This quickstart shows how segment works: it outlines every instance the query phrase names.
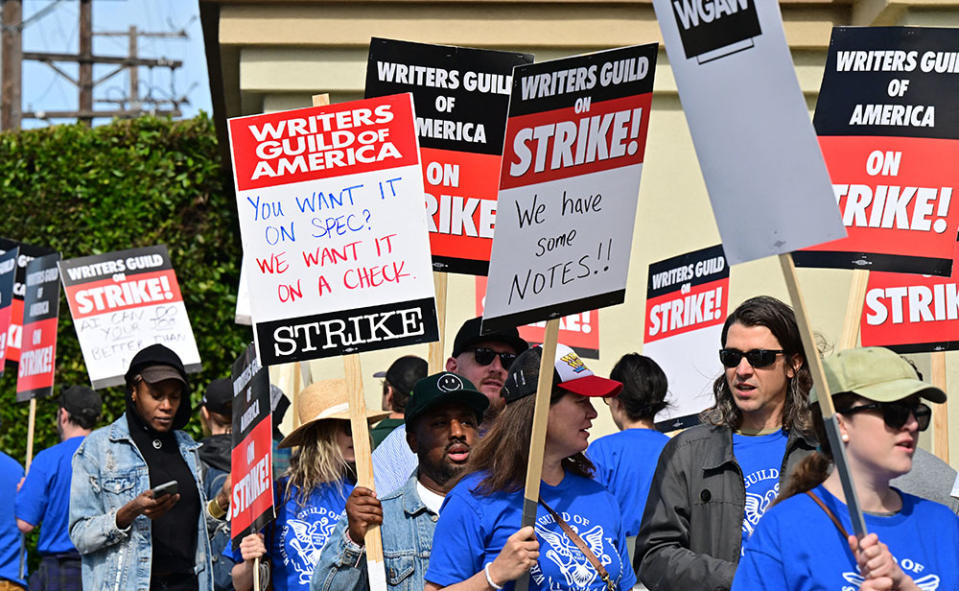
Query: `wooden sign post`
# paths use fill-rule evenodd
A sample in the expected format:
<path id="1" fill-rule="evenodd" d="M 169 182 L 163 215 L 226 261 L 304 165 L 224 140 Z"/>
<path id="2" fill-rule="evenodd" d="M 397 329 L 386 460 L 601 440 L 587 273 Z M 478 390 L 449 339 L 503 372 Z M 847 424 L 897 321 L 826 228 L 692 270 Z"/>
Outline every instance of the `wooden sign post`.
<path id="1" fill-rule="evenodd" d="M 448 284 L 448 274 L 445 272 L 433 272 L 439 337 L 438 341 L 429 343 L 428 356 L 428 376 L 443 371 L 445 367 L 444 363 L 446 316 Z"/>

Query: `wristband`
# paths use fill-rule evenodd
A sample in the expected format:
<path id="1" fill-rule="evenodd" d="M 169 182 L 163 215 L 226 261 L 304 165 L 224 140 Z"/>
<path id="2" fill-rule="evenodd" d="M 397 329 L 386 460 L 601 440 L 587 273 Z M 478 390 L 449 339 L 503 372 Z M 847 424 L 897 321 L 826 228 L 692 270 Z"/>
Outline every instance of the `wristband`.
<path id="1" fill-rule="evenodd" d="M 487 562 L 484 566 L 484 571 L 487 583 L 495 590 L 499 591 L 503 589 L 503 586 L 496 584 L 493 580 L 490 574 L 489 568 L 493 562 Z"/>

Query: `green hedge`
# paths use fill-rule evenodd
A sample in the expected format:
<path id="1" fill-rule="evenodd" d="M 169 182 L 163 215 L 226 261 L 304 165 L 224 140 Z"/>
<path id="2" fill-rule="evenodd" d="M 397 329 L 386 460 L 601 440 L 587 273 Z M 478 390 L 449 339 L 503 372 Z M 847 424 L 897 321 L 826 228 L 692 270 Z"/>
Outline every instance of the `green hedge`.
<path id="1" fill-rule="evenodd" d="M 0 135 L 0 236 L 58 249 L 64 259 L 156 244 L 168 245 L 203 362 L 203 372 L 194 376 L 192 404 L 196 404 L 209 380 L 229 375 L 230 364 L 251 337 L 250 329 L 234 325 L 234 317 L 241 253 L 234 197 L 224 180 L 212 121 L 203 114 L 191 120 L 176 121 L 147 117 L 92 128 L 72 124 Z M 0 449 L 23 463 L 26 455 L 28 403 L 15 403 L 16 370 L 8 368 L 0 380 L 0 421 Z M 90 383 L 65 299 L 61 298 L 57 349 L 56 394 L 62 385 Z M 41 399 L 38 404 L 34 453 L 56 443 L 55 401 Z M 123 388 L 101 390 L 106 405 L 102 425 L 117 418 L 123 411 Z M 195 416 L 187 429 L 197 438 L 200 434 L 199 418 Z"/>

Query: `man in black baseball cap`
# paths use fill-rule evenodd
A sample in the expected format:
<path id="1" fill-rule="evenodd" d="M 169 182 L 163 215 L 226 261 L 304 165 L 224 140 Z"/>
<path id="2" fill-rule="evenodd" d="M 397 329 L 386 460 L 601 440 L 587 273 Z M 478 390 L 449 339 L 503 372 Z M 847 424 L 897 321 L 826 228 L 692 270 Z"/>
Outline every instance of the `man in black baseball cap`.
<path id="1" fill-rule="evenodd" d="M 406 404 L 417 381 L 427 376 L 428 363 L 420 357 L 408 355 L 397 359 L 392 363 L 387 371 L 374 373 L 374 377 L 383 378 L 383 391 L 382 410 L 391 412 L 389 416 L 378 423 L 371 430 L 374 448 L 380 444 L 387 435 L 400 425 L 402 425 Z"/>

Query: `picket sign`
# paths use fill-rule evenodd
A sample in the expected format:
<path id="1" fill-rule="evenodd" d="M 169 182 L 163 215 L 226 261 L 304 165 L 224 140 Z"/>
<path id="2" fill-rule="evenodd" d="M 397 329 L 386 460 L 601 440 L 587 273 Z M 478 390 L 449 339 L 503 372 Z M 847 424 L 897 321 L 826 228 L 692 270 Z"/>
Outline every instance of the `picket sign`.
<path id="1" fill-rule="evenodd" d="M 448 284 L 448 274 L 445 272 L 433 272 L 439 338 L 437 342 L 430 342 L 428 352 L 428 374 L 431 375 L 445 370 L 444 358 L 446 319 Z"/>
<path id="2" fill-rule="evenodd" d="M 547 320 L 544 336 L 535 403 L 525 486 L 521 527 L 534 526 L 536 518 L 544 456 L 548 418 L 552 388 L 556 350 L 558 340 L 559 318 Z M 529 583 L 529 573 L 527 572 L 516 581 L 515 591 L 527 591 Z"/>
<path id="3" fill-rule="evenodd" d="M 933 404 L 933 426 L 934 430 L 933 449 L 935 455 L 945 462 L 949 464 L 949 441 L 948 418 L 948 401 L 938 404 Z M 947 383 L 945 351 L 936 351 L 931 353 L 931 362 L 932 384 L 946 392 Z"/>
<path id="4" fill-rule="evenodd" d="M 839 472 L 846 503 L 857 538 L 862 539 L 867 533 L 866 527 L 859 502 L 846 459 L 845 448 L 841 439 L 835 410 L 824 372 L 822 361 L 818 353 L 812 329 L 807 319 L 805 303 L 799 288 L 795 265 L 791 253 L 778 255 L 794 310 L 805 354 L 806 362 L 809 366 L 818 398 L 827 436 L 836 468 Z"/>
<path id="5" fill-rule="evenodd" d="M 25 468 L 24 477 L 29 472 L 31 461 L 32 463 L 35 430 L 36 408 L 36 398 L 31 398 L 29 402 L 28 429 Z M 26 551 L 25 544 L 25 535 L 20 532 L 20 543 L 19 570 L 18 577 L 24 580 Z"/>
<path id="6" fill-rule="evenodd" d="M 858 345 L 861 319 L 868 284 L 869 274 L 868 270 L 857 269 L 853 271 L 843 328 L 839 342 L 838 350 L 854 348 Z"/>

